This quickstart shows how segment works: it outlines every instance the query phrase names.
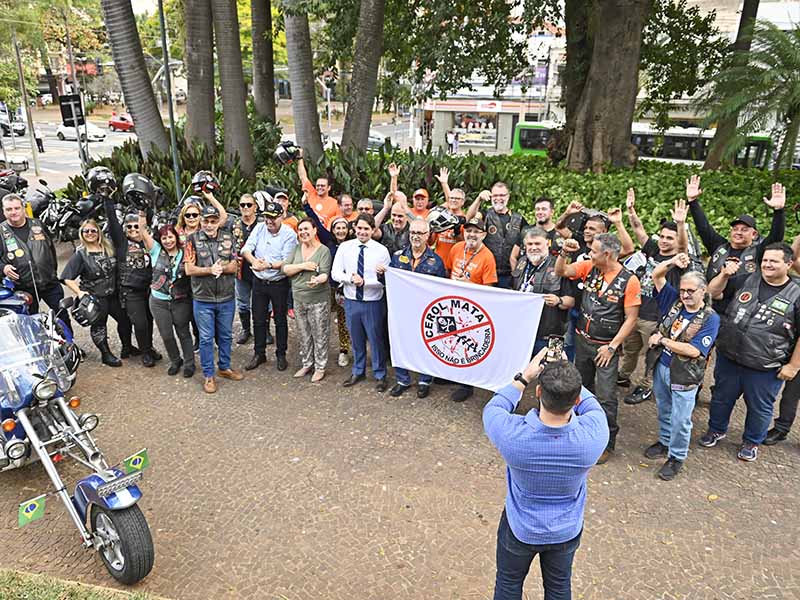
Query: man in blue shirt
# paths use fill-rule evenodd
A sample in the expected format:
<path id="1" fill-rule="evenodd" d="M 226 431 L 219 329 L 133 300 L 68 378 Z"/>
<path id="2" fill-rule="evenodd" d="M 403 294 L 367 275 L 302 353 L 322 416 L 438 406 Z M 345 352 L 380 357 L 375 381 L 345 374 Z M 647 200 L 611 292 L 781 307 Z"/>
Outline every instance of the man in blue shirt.
<path id="1" fill-rule="evenodd" d="M 429 224 L 425 219 L 415 218 L 410 221 L 409 228 L 410 244 L 404 248 L 395 252 L 391 258 L 390 267 L 443 278 L 447 277 L 446 269 L 442 260 L 427 244 L 430 232 Z M 411 386 L 411 378 L 409 370 L 395 366 L 395 373 L 397 382 L 390 392 L 390 396 L 399 397 Z M 430 387 L 433 377 L 426 374 L 420 374 L 417 392 L 417 398 L 425 398 L 429 395 Z M 384 269 L 379 267 L 379 272 Z"/>
<path id="2" fill-rule="evenodd" d="M 290 282 L 281 269 L 285 261 L 292 255 L 297 244 L 296 234 L 292 228 L 282 224 L 283 214 L 283 207 L 275 202 L 267 202 L 264 210 L 265 222 L 256 224 L 243 247 L 242 255 L 250 264 L 254 275 L 252 291 L 252 307 L 254 338 L 254 356 L 244 369 L 251 370 L 266 362 L 267 323 L 269 319 L 268 308 L 271 304 L 275 322 L 276 334 L 276 366 L 279 371 L 285 370 L 288 365 L 286 358 L 288 343 L 288 328 L 287 317 Z"/>
<path id="3" fill-rule="evenodd" d="M 659 424 L 659 440 L 645 450 L 645 458 L 652 459 L 666 456 L 667 460 L 657 474 L 662 480 L 670 481 L 677 475 L 687 457 L 692 427 L 692 415 L 700 385 L 703 381 L 707 363 L 707 357 L 717 337 L 720 324 L 720 317 L 705 300 L 707 285 L 704 275 L 696 271 L 687 272 L 679 279 L 679 290 L 675 289 L 666 279 L 669 269 L 686 269 L 690 263 L 689 255 L 682 253 L 658 264 L 651 274 L 656 293 L 655 299 L 662 317 L 654 333 L 650 335 L 647 368 L 654 364 L 654 384 Z"/>
<path id="4" fill-rule="evenodd" d="M 545 347 L 533 359 L 523 372 L 516 375 L 513 382 L 500 390 L 485 407 L 483 417 L 486 434 L 507 463 L 507 496 L 497 535 L 497 569 L 494 600 L 521 600 L 523 584 L 535 556 L 539 554 L 546 600 L 563 600 L 571 598 L 571 575 L 573 558 L 580 542 L 586 496 L 586 481 L 589 469 L 594 466 L 609 442 L 609 431 L 605 414 L 595 396 L 581 386 L 581 377 L 576 367 L 564 359 L 542 365 L 547 352 Z M 523 415 L 513 414 L 525 388 L 537 376 L 536 394 L 541 406 Z"/>

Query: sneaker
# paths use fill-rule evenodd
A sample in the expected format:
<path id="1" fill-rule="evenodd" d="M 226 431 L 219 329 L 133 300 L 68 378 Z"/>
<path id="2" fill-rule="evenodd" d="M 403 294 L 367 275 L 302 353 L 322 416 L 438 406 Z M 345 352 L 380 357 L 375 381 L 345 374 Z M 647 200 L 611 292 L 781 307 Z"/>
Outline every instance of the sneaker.
<path id="1" fill-rule="evenodd" d="M 740 448 L 737 454 L 737 458 L 744 461 L 751 462 L 756 460 L 758 455 L 758 445 L 748 442 L 744 442 Z"/>
<path id="2" fill-rule="evenodd" d="M 340 352 L 338 358 L 338 365 L 343 368 L 348 366 L 349 362 L 349 357 L 348 353 L 342 352 Z"/>
<path id="3" fill-rule="evenodd" d="M 409 389 L 410 385 L 405 385 L 400 383 L 396 383 L 392 388 L 390 392 L 390 397 L 398 397 L 402 395 L 405 391 Z"/>
<path id="4" fill-rule="evenodd" d="M 681 471 L 684 462 L 673 457 L 669 457 L 659 470 L 657 474 L 659 478 L 665 481 L 671 481 Z"/>
<path id="5" fill-rule="evenodd" d="M 649 459 L 654 459 L 667 456 L 668 452 L 668 447 L 664 445 L 659 441 L 658 441 L 647 448 L 644 453 L 644 456 Z"/>
<path id="6" fill-rule="evenodd" d="M 720 433 L 709 430 L 698 440 L 700 446 L 708 448 L 714 447 L 718 442 L 726 437 L 726 433 Z"/>
<path id="7" fill-rule="evenodd" d="M 643 386 L 636 386 L 632 393 L 625 396 L 624 401 L 626 404 L 633 405 L 638 404 L 647 400 L 652 397 L 652 390 Z"/>
<path id="8" fill-rule="evenodd" d="M 631 381 L 629 377 L 621 374 L 619 374 L 617 378 L 617 383 L 616 381 L 617 386 L 623 387 L 626 388 L 630 387 L 631 383 Z"/>
<path id="9" fill-rule="evenodd" d="M 780 431 L 775 428 L 769 430 L 765 439 L 762 444 L 768 446 L 774 445 L 778 443 L 787 439 L 788 433 Z"/>

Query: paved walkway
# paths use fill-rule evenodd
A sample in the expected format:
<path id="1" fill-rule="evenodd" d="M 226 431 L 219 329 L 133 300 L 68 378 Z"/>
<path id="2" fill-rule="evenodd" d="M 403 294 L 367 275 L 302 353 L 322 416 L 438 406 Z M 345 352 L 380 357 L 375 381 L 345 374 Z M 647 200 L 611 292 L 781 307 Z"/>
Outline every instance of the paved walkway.
<path id="1" fill-rule="evenodd" d="M 167 377 L 165 364 L 150 370 L 131 360 L 121 369 L 103 368 L 93 347 L 74 387 L 87 409 L 102 415 L 97 437 L 108 458 L 114 462 L 147 445 L 153 464 L 143 485 L 142 506 L 152 529 L 157 555 L 153 573 L 137 588 L 171 598 L 324 599 L 490 599 L 494 574 L 495 533 L 505 491 L 504 465 L 483 435 L 480 414 L 488 393 L 458 405 L 448 401 L 449 388 L 436 387 L 428 399 L 419 401 L 412 392 L 397 400 L 377 393 L 368 382 L 346 390 L 339 385 L 349 372 L 334 365 L 321 385 L 291 379 L 298 361 L 292 353 L 288 372 L 276 372 L 273 360 L 240 383 L 222 381 L 216 396 L 203 395 L 198 375 L 192 380 Z M 685 472 L 669 484 L 654 478 L 658 463 L 642 459 L 642 450 L 656 438 L 655 405 L 650 402 L 634 407 L 621 405 L 618 453 L 612 461 L 591 471 L 584 538 L 575 563 L 574 597 L 589 599 L 755 599 L 800 597 L 797 501 L 800 490 L 800 449 L 796 431 L 782 445 L 763 449 L 757 463 L 745 464 L 734 458 L 744 412 L 738 406 L 729 438 L 712 450 L 692 448 Z M 96 555 L 82 550 L 62 507 L 50 499 L 46 518 L 22 530 L 15 529 L 17 503 L 38 493 L 48 485 L 40 466 L 0 475 L 0 565 L 101 585 L 112 585 Z M 526 587 L 527 598 L 542 598 L 537 563 Z M 703 403 L 696 411 L 694 439 L 702 433 L 708 406 Z M 71 464 L 62 470 L 70 482 L 81 476 L 80 468 Z M 234 353 L 235 364 L 243 366 L 249 355 L 240 347 Z M 92 347 L 83 330 L 80 339 L 86 349 Z"/>

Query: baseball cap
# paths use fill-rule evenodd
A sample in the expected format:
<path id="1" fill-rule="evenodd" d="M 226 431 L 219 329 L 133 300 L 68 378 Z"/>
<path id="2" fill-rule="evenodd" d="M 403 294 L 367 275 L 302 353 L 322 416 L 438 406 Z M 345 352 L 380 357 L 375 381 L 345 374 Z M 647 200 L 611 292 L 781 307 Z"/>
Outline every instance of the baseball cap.
<path id="1" fill-rule="evenodd" d="M 283 215 L 283 207 L 279 203 L 275 202 L 267 202 L 264 207 L 263 213 L 266 217 L 271 218 L 276 218 Z"/>
<path id="2" fill-rule="evenodd" d="M 741 214 L 735 219 L 730 222 L 730 226 L 732 227 L 740 223 L 744 224 L 755 229 L 756 229 L 756 222 L 754 218 L 750 215 L 746 214 Z"/>
<path id="3" fill-rule="evenodd" d="M 201 214 L 201 219 L 210 218 L 219 218 L 220 214 L 216 207 L 212 205 L 207 205 L 202 209 Z"/>
<path id="4" fill-rule="evenodd" d="M 415 191 L 412 197 L 415 196 L 421 195 L 423 196 L 427 199 L 429 199 L 429 194 L 427 190 L 423 188 L 420 188 Z"/>
<path id="5" fill-rule="evenodd" d="M 471 227 L 477 227 L 482 231 L 486 231 L 485 222 L 481 218 L 475 217 L 466 222 L 463 226 L 464 229 Z"/>

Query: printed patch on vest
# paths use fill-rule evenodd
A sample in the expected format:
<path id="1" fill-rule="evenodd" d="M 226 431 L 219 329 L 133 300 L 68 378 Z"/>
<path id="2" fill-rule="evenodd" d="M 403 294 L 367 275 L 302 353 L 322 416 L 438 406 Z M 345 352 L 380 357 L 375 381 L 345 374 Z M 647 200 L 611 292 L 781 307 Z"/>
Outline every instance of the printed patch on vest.
<path id="1" fill-rule="evenodd" d="M 756 265 L 754 261 L 749 261 L 751 262 L 745 262 L 745 263 L 744 267 L 746 272 L 750 273 L 754 273 L 756 269 Z"/>
<path id="2" fill-rule="evenodd" d="M 410 262 L 410 260 L 407 256 L 403 255 L 401 255 L 398 260 L 402 263 L 406 263 L 406 264 Z"/>
<path id="3" fill-rule="evenodd" d="M 711 336 L 704 336 L 701 341 L 702 345 L 705 347 L 709 347 L 711 344 L 712 340 Z"/>
<path id="4" fill-rule="evenodd" d="M 751 300 L 753 296 L 751 292 L 747 291 L 745 291 L 740 294 L 738 298 L 738 301 L 743 304 L 747 303 Z"/>
<path id="5" fill-rule="evenodd" d="M 488 229 L 488 233 L 491 235 L 495 235 L 498 231 L 497 227 L 495 225 L 491 225 Z"/>
<path id="6" fill-rule="evenodd" d="M 19 258 L 22 258 L 24 255 L 24 251 L 21 249 L 17 249 L 14 253 L 15 256 Z"/>

